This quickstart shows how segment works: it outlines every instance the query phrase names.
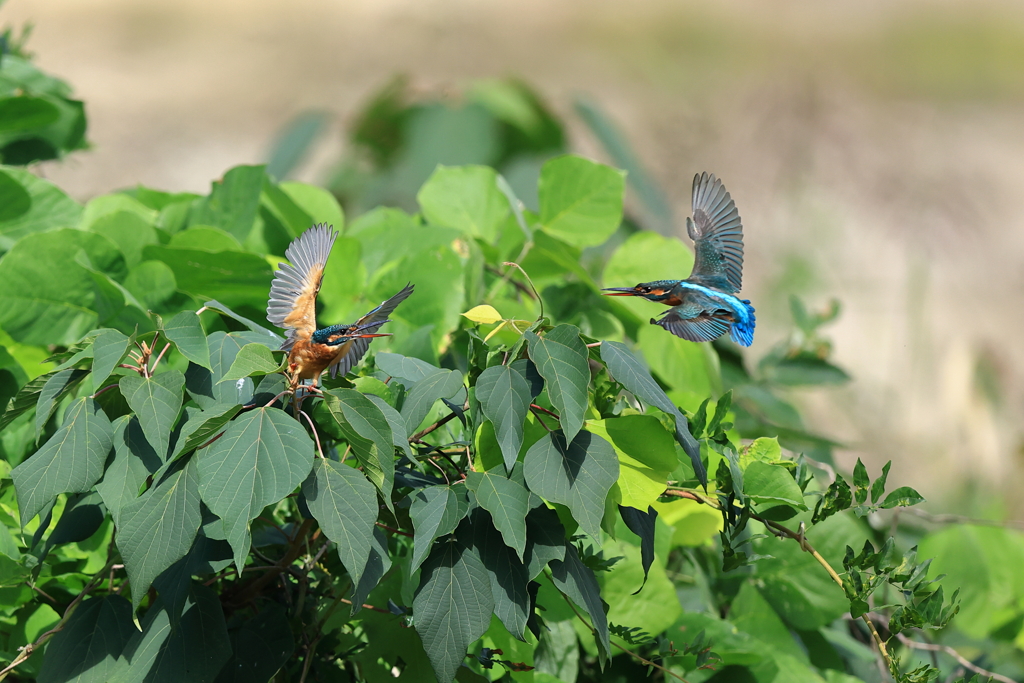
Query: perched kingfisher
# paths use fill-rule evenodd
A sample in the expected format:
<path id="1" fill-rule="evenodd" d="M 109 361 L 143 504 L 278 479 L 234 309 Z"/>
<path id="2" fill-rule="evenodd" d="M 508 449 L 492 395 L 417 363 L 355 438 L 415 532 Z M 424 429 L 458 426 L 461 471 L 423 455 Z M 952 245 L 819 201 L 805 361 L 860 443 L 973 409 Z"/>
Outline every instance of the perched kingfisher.
<path id="1" fill-rule="evenodd" d="M 351 325 L 338 325 L 317 329 L 315 315 L 316 298 L 320 288 L 326 263 L 338 234 L 328 224 L 316 224 L 291 243 L 284 254 L 290 264 L 285 264 L 276 272 L 271 287 L 267 313 L 268 321 L 290 331 L 281 348 L 288 351 L 288 373 L 291 389 L 295 390 L 303 380 L 310 379 L 314 392 L 322 374 L 327 369 L 334 378 L 339 372 L 344 376 L 364 355 L 372 338 L 391 335 L 375 333 L 377 329 L 389 321 L 388 317 L 395 308 L 413 292 L 413 284 L 409 285 Z"/>
<path id="2" fill-rule="evenodd" d="M 748 300 L 742 300 L 735 296 L 742 288 L 743 240 L 741 220 L 733 200 L 721 181 L 712 174 L 702 173 L 694 177 L 692 192 L 693 218 L 686 218 L 687 232 L 694 242 L 695 262 L 690 276 L 684 280 L 660 280 L 638 284 L 630 288 L 605 288 L 608 296 L 638 296 L 673 307 L 659 319 L 651 319 L 649 323 L 661 326 L 678 337 L 696 342 L 713 340 L 728 332 L 734 341 L 743 346 L 751 346 L 755 325 L 754 309 Z"/>

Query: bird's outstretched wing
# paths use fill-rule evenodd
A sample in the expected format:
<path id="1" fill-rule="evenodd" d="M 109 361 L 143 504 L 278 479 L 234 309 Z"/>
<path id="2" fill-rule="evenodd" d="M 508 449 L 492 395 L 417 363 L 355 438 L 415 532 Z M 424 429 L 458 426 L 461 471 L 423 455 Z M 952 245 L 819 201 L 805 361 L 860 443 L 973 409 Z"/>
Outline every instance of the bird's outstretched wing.
<path id="1" fill-rule="evenodd" d="M 268 320 L 275 325 L 291 330 L 283 348 L 290 348 L 296 340 L 309 338 L 316 329 L 315 308 L 316 298 L 320 288 L 326 263 L 337 236 L 332 227 L 325 223 L 315 225 L 304 232 L 286 249 L 285 256 L 291 264 L 285 264 L 276 272 L 271 287 L 267 313 Z"/>
<path id="2" fill-rule="evenodd" d="M 696 317 L 685 317 L 678 307 L 669 310 L 663 317 L 657 320 L 651 319 L 651 323 L 662 327 L 678 337 L 695 342 L 712 341 L 729 331 L 729 324 L 711 316 L 704 312 Z"/>
<path id="3" fill-rule="evenodd" d="M 360 333 L 366 334 L 373 333 L 388 321 L 388 317 L 402 301 L 406 299 L 414 290 L 414 285 L 410 283 L 397 293 L 361 318 L 349 328 Z M 335 364 L 330 366 L 330 374 L 333 379 L 340 373 L 344 377 L 351 368 L 355 366 L 366 352 L 373 338 L 356 338 L 348 342 L 348 349 Z"/>
<path id="4" fill-rule="evenodd" d="M 740 292 L 742 282 L 743 254 L 743 239 L 741 219 L 734 203 L 721 181 L 707 172 L 694 176 L 692 198 L 693 219 L 687 219 L 687 232 L 695 244 L 695 264 L 689 279 L 697 283 L 730 293 Z"/>

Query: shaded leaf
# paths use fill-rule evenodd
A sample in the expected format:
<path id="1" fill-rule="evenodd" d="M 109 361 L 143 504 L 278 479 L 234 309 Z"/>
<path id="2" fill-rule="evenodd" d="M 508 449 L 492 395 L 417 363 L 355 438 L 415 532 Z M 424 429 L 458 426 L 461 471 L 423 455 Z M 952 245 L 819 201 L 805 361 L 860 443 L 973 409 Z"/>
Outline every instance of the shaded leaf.
<path id="1" fill-rule="evenodd" d="M 358 470 L 338 462 L 317 458 L 314 463 L 313 470 L 302 486 L 307 506 L 320 525 L 328 539 L 335 543 L 339 557 L 351 576 L 358 577 L 364 571 L 371 548 L 373 531 L 378 512 L 375 488 Z"/>
<path id="2" fill-rule="evenodd" d="M 374 526 L 370 551 L 365 565 L 362 570 L 352 574 L 353 589 L 352 594 L 352 615 L 359 611 L 372 590 L 377 586 L 381 579 L 390 569 L 392 565 L 386 536 L 382 529 Z"/>
<path id="3" fill-rule="evenodd" d="M 881 508 L 886 509 L 897 507 L 907 507 L 919 504 L 926 500 L 916 490 L 910 487 L 904 486 L 896 489 L 888 494 L 880 506 Z"/>
<path id="4" fill-rule="evenodd" d="M 394 482 L 394 451 L 391 427 L 381 410 L 366 396 L 352 389 L 335 389 L 324 394 L 324 405 L 352 448 L 354 454 L 362 466 L 367 477 L 379 489 L 386 504 L 391 507 L 391 494 Z"/>
<path id="5" fill-rule="evenodd" d="M 63 683 L 70 680 L 79 683 L 105 683 L 114 669 L 116 661 L 135 632 L 132 622 L 132 606 L 123 596 L 111 594 L 106 596 L 88 598 L 73 612 L 64 626 L 48 643 L 38 678 L 39 683 Z"/>
<path id="6" fill-rule="evenodd" d="M 217 404 L 190 415 L 188 420 L 182 425 L 172 452 L 171 459 L 204 445 L 225 427 L 241 410 L 242 406 L 227 404 Z"/>
<path id="7" fill-rule="evenodd" d="M 532 509 L 526 517 L 527 531 L 527 542 L 525 556 L 529 580 L 535 579 L 551 560 L 563 560 L 565 556 L 566 538 L 565 530 L 555 511 L 545 506 L 541 505 Z"/>
<path id="8" fill-rule="evenodd" d="M 645 585 L 654 559 L 655 549 L 655 524 L 658 513 L 653 507 L 649 507 L 646 513 L 633 507 L 618 506 L 621 518 L 628 528 L 641 539 L 641 559 L 644 575 L 644 583 Z M 633 594 L 639 593 L 643 585 Z"/>
<path id="9" fill-rule="evenodd" d="M 469 519 L 473 534 L 473 544 L 489 574 L 495 614 L 514 637 L 524 641 L 531 608 L 528 586 L 527 568 L 502 538 L 492 523 L 493 518 L 481 510 L 476 508 Z"/>
<path id="10" fill-rule="evenodd" d="M 363 394 L 373 403 L 378 407 L 391 427 L 393 445 L 403 450 L 408 458 L 413 458 L 413 453 L 407 438 L 405 429 L 406 427 L 405 421 L 399 412 L 390 405 L 380 396 L 369 394 Z"/>
<path id="11" fill-rule="evenodd" d="M 209 508 L 223 520 L 226 536 L 234 551 L 236 566 L 242 568 L 250 548 L 249 522 L 267 506 L 277 502 L 293 491 L 308 475 L 312 467 L 314 445 L 309 437 L 296 421 L 280 410 L 271 408 L 258 408 L 235 419 L 228 427 L 221 438 L 197 454 L 200 493 Z"/>
<path id="12" fill-rule="evenodd" d="M 613 447 L 603 438 L 581 430 L 568 445 L 561 431 L 554 431 L 531 447 L 524 457 L 524 472 L 526 483 L 530 490 L 549 501 L 567 505 L 583 531 L 595 539 L 600 539 L 600 523 L 604 513 L 607 494 L 619 475 L 619 463 Z"/>
<path id="13" fill-rule="evenodd" d="M 465 498 L 449 486 L 431 486 L 422 489 L 413 494 L 410 509 L 410 515 L 414 528 L 414 548 L 409 571 L 414 572 L 427 556 L 435 539 L 453 532 L 467 511 L 468 504 Z"/>
<path id="14" fill-rule="evenodd" d="M 607 618 L 600 595 L 600 589 L 593 571 L 581 562 L 575 546 L 566 542 L 564 561 L 552 560 L 550 564 L 552 581 L 557 588 L 566 595 L 578 606 L 585 610 L 590 617 L 591 623 L 596 631 L 600 657 L 602 662 L 607 660 L 610 647 L 609 633 Z"/>
<path id="15" fill-rule="evenodd" d="M 406 421 L 407 435 L 412 435 L 429 412 L 435 401 L 439 399 L 454 397 L 463 387 L 463 374 L 457 370 L 439 370 L 424 377 L 415 384 L 409 392 L 402 407 L 401 412 Z"/>
<path id="16" fill-rule="evenodd" d="M 131 338 L 114 329 L 107 329 L 100 332 L 93 342 L 93 352 L 92 383 L 94 388 L 99 390 L 102 384 L 110 375 L 124 357 L 131 342 Z"/>
<path id="17" fill-rule="evenodd" d="M 119 384 L 121 393 L 138 417 L 144 433 L 158 455 L 163 459 L 167 454 L 171 430 L 177 418 L 181 405 L 185 376 L 179 371 L 173 369 L 146 379 L 136 374 L 122 376 Z"/>
<path id="18" fill-rule="evenodd" d="M 541 337 L 528 330 L 524 335 L 529 342 L 530 356 L 544 380 L 550 401 L 559 413 L 561 429 L 571 441 L 582 427 L 588 403 L 588 389 L 590 378 L 587 349 L 579 335 L 579 329 L 571 325 L 559 325 Z"/>
<path id="19" fill-rule="evenodd" d="M 69 368 L 46 376 L 46 380 L 40 390 L 36 402 L 35 429 L 36 439 L 39 436 L 61 399 L 75 389 L 88 372 L 84 370 L 78 370 Z M 21 391 L 15 399 L 21 396 Z"/>
<path id="20" fill-rule="evenodd" d="M 116 537 L 116 544 L 122 555 L 132 589 L 133 610 L 137 609 L 154 579 L 189 551 L 201 523 L 198 473 L 195 458 L 185 465 L 166 474 L 141 496 L 121 507 L 119 517 L 120 523 Z"/>
<path id="21" fill-rule="evenodd" d="M 125 415 L 116 419 L 112 425 L 113 437 L 114 458 L 107 466 L 101 482 L 96 485 L 96 489 L 115 522 L 119 522 L 121 509 L 138 498 L 141 488 L 149 475 L 157 472 L 163 463 L 144 435 L 137 417 Z"/>
<path id="22" fill-rule="evenodd" d="M 467 487 L 476 494 L 479 505 L 490 513 L 494 525 L 500 533 L 506 545 L 514 550 L 521 563 L 523 559 L 526 542 L 526 528 L 525 519 L 528 511 L 529 495 L 527 491 L 522 485 L 499 474 L 474 472 L 468 472 L 466 482 Z"/>
<path id="23" fill-rule="evenodd" d="M 215 683 L 252 683 L 272 680 L 277 672 L 285 665 L 294 650 L 295 644 L 287 613 L 283 607 L 273 602 L 265 602 L 256 616 L 246 621 L 238 628 L 229 632 L 232 657 L 222 668 Z"/>
<path id="24" fill-rule="evenodd" d="M 533 397 L 530 386 L 525 377 L 513 364 L 492 366 L 481 373 L 476 381 L 476 397 L 480 401 L 484 416 L 494 424 L 496 438 L 501 449 L 505 465 L 507 471 L 511 471 L 515 464 L 524 439 L 524 423 Z"/>
<path id="25" fill-rule="evenodd" d="M 408 384 L 413 384 L 427 376 L 438 372 L 439 368 L 423 360 L 398 354 L 381 352 L 374 357 L 375 366 L 388 375 L 402 380 L 406 380 Z"/>
<path id="26" fill-rule="evenodd" d="M 436 545 L 423 567 L 420 584 L 412 605 L 416 616 L 414 626 L 419 634 L 438 681 L 448 682 L 453 680 L 470 644 L 482 635 L 487 628 L 494 607 L 489 575 L 477 553 L 472 548 L 453 539 Z"/>
<path id="27" fill-rule="evenodd" d="M 168 339 L 173 342 L 180 353 L 190 361 L 212 370 L 210 359 L 210 353 L 206 335 L 198 316 L 194 311 L 185 310 L 180 312 L 164 324 L 164 331 Z"/>
<path id="28" fill-rule="evenodd" d="M 283 367 L 283 362 L 278 362 L 266 345 L 259 343 L 249 343 L 242 347 L 238 352 L 228 370 L 218 383 L 229 381 L 236 381 L 253 375 L 265 375 L 280 371 Z"/>
<path id="29" fill-rule="evenodd" d="M 101 478 L 112 440 L 111 424 L 97 402 L 85 396 L 74 401 L 67 409 L 62 427 L 34 454 L 11 471 L 11 477 L 15 484 L 21 521 L 23 526 L 59 494 L 86 492 Z"/>
<path id="30" fill-rule="evenodd" d="M 35 407 L 43 389 L 47 383 L 56 373 L 50 373 L 39 376 L 30 381 L 20 388 L 15 396 L 8 401 L 0 421 L 1 430 L 22 414 Z"/>

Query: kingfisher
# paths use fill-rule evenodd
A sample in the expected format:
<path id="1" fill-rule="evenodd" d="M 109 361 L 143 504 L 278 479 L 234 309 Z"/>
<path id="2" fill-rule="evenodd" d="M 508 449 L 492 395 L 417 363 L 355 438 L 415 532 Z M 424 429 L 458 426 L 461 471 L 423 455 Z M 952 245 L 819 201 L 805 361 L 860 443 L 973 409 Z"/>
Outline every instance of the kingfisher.
<path id="1" fill-rule="evenodd" d="M 650 323 L 660 326 L 679 337 L 694 342 L 711 341 L 728 332 L 733 341 L 743 346 L 752 345 L 756 319 L 750 301 L 734 296 L 742 289 L 743 239 L 741 219 L 734 202 L 719 178 L 705 172 L 694 176 L 692 191 L 692 218 L 686 218 L 688 236 L 694 241 L 695 263 L 690 276 L 683 280 L 659 280 L 637 284 L 633 287 L 603 289 L 610 296 L 638 296 L 673 307 L 659 319 L 651 318 Z"/>
<path id="2" fill-rule="evenodd" d="M 304 380 L 311 380 L 311 389 L 315 393 L 322 373 L 328 369 L 332 378 L 340 373 L 343 377 L 364 355 L 372 339 L 391 335 L 376 333 L 396 307 L 413 292 L 414 286 L 410 284 L 352 324 L 341 324 L 317 329 L 315 314 L 316 299 L 321 286 L 325 266 L 338 233 L 329 225 L 325 223 L 312 226 L 290 244 L 284 255 L 291 264 L 283 264 L 272 282 L 267 312 L 267 319 L 275 325 L 290 330 L 280 349 L 288 351 L 287 375 L 290 381 L 290 389 L 294 392 Z"/>

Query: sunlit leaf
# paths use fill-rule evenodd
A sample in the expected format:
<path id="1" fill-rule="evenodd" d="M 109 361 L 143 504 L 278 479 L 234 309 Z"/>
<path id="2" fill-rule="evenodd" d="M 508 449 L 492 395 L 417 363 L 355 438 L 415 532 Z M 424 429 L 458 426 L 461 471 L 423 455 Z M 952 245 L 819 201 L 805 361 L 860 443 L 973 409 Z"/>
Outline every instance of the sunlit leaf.
<path id="1" fill-rule="evenodd" d="M 135 374 L 123 376 L 119 383 L 121 392 L 130 406 L 137 415 L 147 439 L 161 458 L 166 456 L 169 443 L 170 433 L 178 414 L 181 405 L 182 391 L 185 381 L 184 375 L 179 370 L 171 370 L 151 377 L 145 378 Z"/>
<path id="2" fill-rule="evenodd" d="M 266 345 L 259 343 L 249 343 L 239 350 L 226 374 L 218 382 L 237 381 L 246 377 L 270 374 L 281 370 L 283 363 L 278 362 Z"/>
<path id="3" fill-rule="evenodd" d="M 492 324 L 497 322 L 502 319 L 500 313 L 491 306 L 486 305 L 479 305 L 462 314 L 465 317 L 473 322 L 481 324 Z"/>
<path id="4" fill-rule="evenodd" d="M 601 244 L 614 233 L 621 221 L 625 186 L 625 172 L 573 155 L 566 155 L 548 161 L 542 169 L 538 187 L 541 224 L 548 233 L 572 245 L 582 247 Z"/>
<path id="5" fill-rule="evenodd" d="M 467 474 L 466 486 L 475 493 L 480 506 L 490 512 L 494 525 L 500 532 L 505 544 L 514 550 L 521 562 L 526 544 L 526 527 L 525 520 L 528 510 L 529 494 L 522 485 L 499 474 L 471 472 Z"/>
<path id="6" fill-rule="evenodd" d="M 173 342 L 180 353 L 190 361 L 212 370 L 210 362 L 210 353 L 206 335 L 198 316 L 192 311 L 185 310 L 180 312 L 164 324 L 164 331 L 169 340 Z"/>

